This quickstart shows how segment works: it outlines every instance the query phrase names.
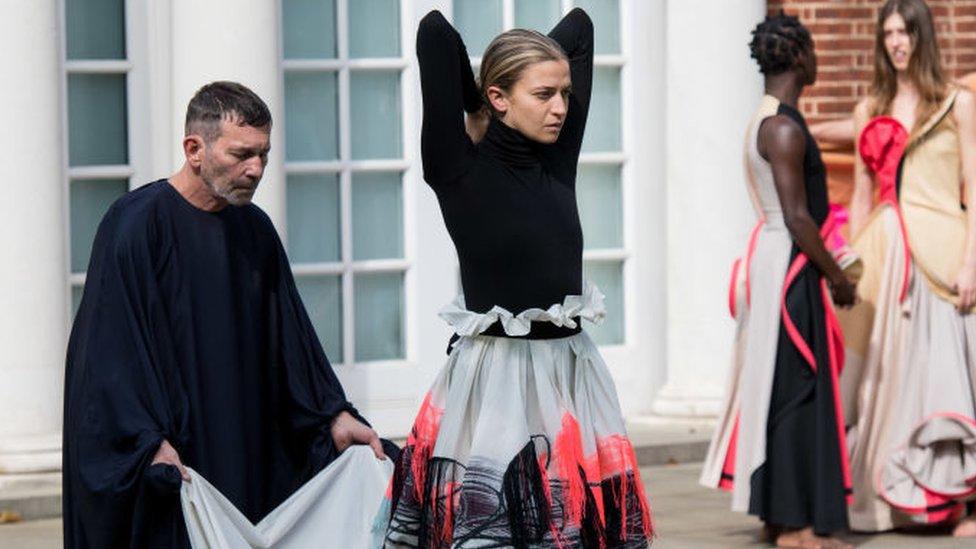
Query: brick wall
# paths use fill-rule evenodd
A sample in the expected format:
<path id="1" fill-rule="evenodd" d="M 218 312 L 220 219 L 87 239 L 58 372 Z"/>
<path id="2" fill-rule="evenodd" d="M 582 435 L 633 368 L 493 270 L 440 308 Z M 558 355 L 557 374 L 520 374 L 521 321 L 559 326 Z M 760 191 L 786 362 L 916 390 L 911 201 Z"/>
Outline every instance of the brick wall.
<path id="1" fill-rule="evenodd" d="M 866 93 L 873 74 L 873 51 L 875 18 L 883 0 L 768 0 L 769 12 L 773 13 L 783 9 L 789 14 L 799 16 L 802 22 L 809 27 L 815 39 L 819 65 L 819 75 L 817 84 L 805 92 L 801 105 L 804 113 L 811 123 L 850 115 L 858 99 Z M 934 16 L 944 64 L 949 78 L 957 78 L 976 71 L 976 0 L 927 0 Z"/>

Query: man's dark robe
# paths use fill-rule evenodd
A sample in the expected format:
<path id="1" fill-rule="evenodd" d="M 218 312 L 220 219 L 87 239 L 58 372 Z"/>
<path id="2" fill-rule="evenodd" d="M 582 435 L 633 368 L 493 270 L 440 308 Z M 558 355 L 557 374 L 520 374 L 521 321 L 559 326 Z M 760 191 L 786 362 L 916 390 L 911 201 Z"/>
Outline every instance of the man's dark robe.
<path id="1" fill-rule="evenodd" d="M 164 179 L 128 193 L 111 207 L 97 231 L 83 296 L 67 351 L 64 413 L 63 510 L 66 548 L 188 547 L 179 499 L 180 475 L 174 466 L 150 464 L 162 439 L 170 441 L 184 464 L 198 471 L 255 523 L 338 455 L 330 435 L 330 420 L 344 409 L 354 412 L 322 349 L 297 292 L 285 252 L 267 215 L 256 206 L 228 207 L 214 214 L 194 208 Z"/>

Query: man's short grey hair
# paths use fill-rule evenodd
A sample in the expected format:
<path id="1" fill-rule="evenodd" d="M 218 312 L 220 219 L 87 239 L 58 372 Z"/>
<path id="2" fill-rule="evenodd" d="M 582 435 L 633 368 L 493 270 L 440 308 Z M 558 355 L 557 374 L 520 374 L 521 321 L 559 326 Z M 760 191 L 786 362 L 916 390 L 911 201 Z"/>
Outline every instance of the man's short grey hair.
<path id="1" fill-rule="evenodd" d="M 272 119 L 270 111 L 262 99 L 250 89 L 240 83 L 228 81 L 217 81 L 207 84 L 198 90 L 188 104 L 185 122 L 185 135 L 200 135 L 207 144 L 211 143 L 220 136 L 220 123 L 224 120 L 230 121 L 242 126 L 263 127 L 271 125 Z"/>

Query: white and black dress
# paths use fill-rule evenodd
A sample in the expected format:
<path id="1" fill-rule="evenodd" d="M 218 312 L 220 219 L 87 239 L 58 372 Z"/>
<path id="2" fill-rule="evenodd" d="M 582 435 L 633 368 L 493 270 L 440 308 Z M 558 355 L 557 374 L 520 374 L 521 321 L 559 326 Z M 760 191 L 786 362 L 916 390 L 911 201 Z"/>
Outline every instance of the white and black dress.
<path id="1" fill-rule="evenodd" d="M 812 527 L 816 534 L 830 534 L 847 528 L 847 503 L 851 486 L 838 378 L 843 366 L 843 338 L 823 275 L 801 250 L 786 225 L 770 162 L 758 150 L 758 134 L 765 119 L 779 115 L 793 120 L 804 131 L 806 143 L 802 169 L 808 213 L 819 226 L 822 238 L 832 235 L 837 221 L 829 213 L 825 168 L 819 150 L 800 112 L 769 94 L 763 98 L 747 133 L 746 160 L 748 189 L 758 216 L 745 259 L 737 264 L 729 301 L 738 327 L 728 388 L 700 479 L 703 485 L 732 491 L 732 510 L 754 514 L 769 524 L 792 528 Z"/>
<path id="2" fill-rule="evenodd" d="M 480 110 L 482 103 L 460 35 L 435 11 L 420 22 L 417 44 L 424 104 L 422 151 L 425 178 L 436 193 L 459 258 L 464 294 L 440 313 L 457 333 L 447 362 L 423 402 L 388 491 L 389 517 L 383 542 L 390 547 L 549 546 L 572 547 L 645 547 L 651 532 L 649 509 L 610 375 L 593 342 L 581 328 L 581 320 L 600 321 L 604 317 L 603 295 L 582 279 L 583 238 L 575 198 L 576 169 L 590 97 L 593 51 L 593 25 L 583 10 L 571 11 L 550 34 L 569 57 L 573 89 L 567 119 L 556 144 L 538 144 L 494 118 L 484 139 L 475 146 L 465 133 L 463 113 Z"/>

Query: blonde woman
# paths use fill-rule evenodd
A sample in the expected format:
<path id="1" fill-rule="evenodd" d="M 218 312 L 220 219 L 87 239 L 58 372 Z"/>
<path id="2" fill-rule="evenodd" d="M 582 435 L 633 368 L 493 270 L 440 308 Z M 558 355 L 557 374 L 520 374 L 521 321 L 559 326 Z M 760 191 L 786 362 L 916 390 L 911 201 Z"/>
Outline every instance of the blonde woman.
<path id="1" fill-rule="evenodd" d="M 579 8 L 569 13 L 548 35 L 518 29 L 501 34 L 485 50 L 477 85 L 461 37 L 437 11 L 420 22 L 417 43 L 424 108 L 421 144 L 425 179 L 435 192 L 459 257 L 464 294 L 440 313 L 456 332 L 447 363 L 425 398 L 390 486 L 391 515 L 384 542 L 389 547 L 531 546 L 536 547 L 646 547 L 651 531 L 650 516 L 632 447 L 627 438 L 613 383 L 595 345 L 581 328 L 581 322 L 603 320 L 603 295 L 582 279 L 582 235 L 575 197 L 576 168 L 590 99 L 593 47 L 592 22 Z M 464 113 L 473 114 L 467 129 L 479 140 L 476 144 L 466 131 Z"/>

